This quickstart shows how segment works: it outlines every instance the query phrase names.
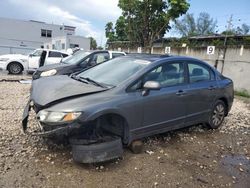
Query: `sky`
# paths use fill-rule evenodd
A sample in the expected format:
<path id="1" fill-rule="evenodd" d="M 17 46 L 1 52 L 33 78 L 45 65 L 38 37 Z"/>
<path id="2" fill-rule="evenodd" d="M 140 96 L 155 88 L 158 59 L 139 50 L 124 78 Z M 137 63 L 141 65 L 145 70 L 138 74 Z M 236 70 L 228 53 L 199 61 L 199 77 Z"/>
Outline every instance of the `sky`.
<path id="1" fill-rule="evenodd" d="M 117 6 L 119 0 L 0 0 L 0 17 L 28 20 L 34 20 L 43 21 L 49 23 L 70 25 L 77 27 L 76 31 L 76 35 L 91 36 L 97 39 L 98 45 L 104 46 L 106 40 L 104 28 L 106 23 L 110 21 L 114 22 L 121 15 L 121 11 Z M 200 12 L 208 12 L 213 18 L 217 20 L 218 30 L 223 32 L 231 14 L 233 17 L 232 25 L 236 27 L 239 26 L 243 23 L 250 25 L 250 0 L 188 0 L 190 4 L 189 13 L 193 13 L 196 18 Z M 166 36 L 172 36 L 176 35 L 175 31 L 170 31 Z"/>

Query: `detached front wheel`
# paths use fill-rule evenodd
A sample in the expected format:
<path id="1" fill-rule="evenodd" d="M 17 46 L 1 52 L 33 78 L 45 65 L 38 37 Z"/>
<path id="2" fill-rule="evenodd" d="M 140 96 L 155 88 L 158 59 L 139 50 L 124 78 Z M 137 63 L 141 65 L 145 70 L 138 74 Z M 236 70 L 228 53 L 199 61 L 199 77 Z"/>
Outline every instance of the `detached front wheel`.
<path id="1" fill-rule="evenodd" d="M 209 125 L 212 129 L 216 129 L 220 127 L 224 120 L 226 113 L 226 106 L 224 102 L 220 100 L 218 100 L 214 105 L 212 110 L 210 114 L 208 125 L 209 123 Z"/>

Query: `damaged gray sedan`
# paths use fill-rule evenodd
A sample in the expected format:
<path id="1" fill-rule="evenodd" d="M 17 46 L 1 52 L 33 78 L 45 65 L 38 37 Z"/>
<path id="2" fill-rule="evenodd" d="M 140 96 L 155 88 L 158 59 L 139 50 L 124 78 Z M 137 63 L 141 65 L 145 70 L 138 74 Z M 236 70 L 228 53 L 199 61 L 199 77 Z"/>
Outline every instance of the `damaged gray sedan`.
<path id="1" fill-rule="evenodd" d="M 201 123 L 205 123 L 212 128 L 218 128 L 222 123 L 231 108 L 233 100 L 233 85 L 232 80 L 223 76 L 215 69 L 206 63 L 196 59 L 185 57 L 153 55 L 133 55 L 131 56 L 117 58 L 96 66 L 76 75 L 76 74 L 69 76 L 64 75 L 44 78 L 33 81 L 32 86 L 30 99 L 24 111 L 23 118 L 23 130 L 27 130 L 29 112 L 32 108 L 37 115 L 37 121 L 39 125 L 39 132 L 33 132 L 33 134 L 53 137 L 58 137 L 65 136 L 70 139 L 73 150 L 73 157 L 76 161 L 85 163 L 105 161 L 122 155 L 122 146 L 131 144 L 135 140 L 148 136 Z"/>

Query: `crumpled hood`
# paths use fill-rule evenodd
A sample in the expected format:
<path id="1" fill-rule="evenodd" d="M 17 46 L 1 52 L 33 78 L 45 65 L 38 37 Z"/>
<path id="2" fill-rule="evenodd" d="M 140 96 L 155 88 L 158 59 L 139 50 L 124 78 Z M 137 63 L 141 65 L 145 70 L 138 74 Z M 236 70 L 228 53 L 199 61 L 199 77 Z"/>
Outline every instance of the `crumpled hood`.
<path id="1" fill-rule="evenodd" d="M 58 102 L 61 100 L 73 97 L 81 96 L 89 94 L 104 91 L 108 89 L 106 88 L 98 87 L 94 85 L 90 84 L 86 84 L 82 82 L 73 79 L 68 76 L 64 75 L 57 75 L 59 76 L 47 77 L 35 80 L 32 82 L 31 99 L 36 104 L 39 106 L 46 106 L 53 102 L 53 103 L 57 101 Z"/>

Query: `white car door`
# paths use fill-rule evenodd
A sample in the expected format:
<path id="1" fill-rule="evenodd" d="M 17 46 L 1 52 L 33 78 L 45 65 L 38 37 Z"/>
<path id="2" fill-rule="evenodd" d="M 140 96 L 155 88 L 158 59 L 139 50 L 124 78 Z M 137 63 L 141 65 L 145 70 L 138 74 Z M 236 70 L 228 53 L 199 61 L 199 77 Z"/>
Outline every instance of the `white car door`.
<path id="1" fill-rule="evenodd" d="M 58 63 L 60 63 L 62 59 L 63 58 L 62 53 L 53 51 L 49 51 L 49 52 L 45 61 L 45 65 L 53 64 Z"/>
<path id="2" fill-rule="evenodd" d="M 35 50 L 34 53 L 30 54 L 28 58 L 28 69 L 35 69 L 39 68 L 39 60 L 41 55 L 43 51 L 44 50 Z"/>

